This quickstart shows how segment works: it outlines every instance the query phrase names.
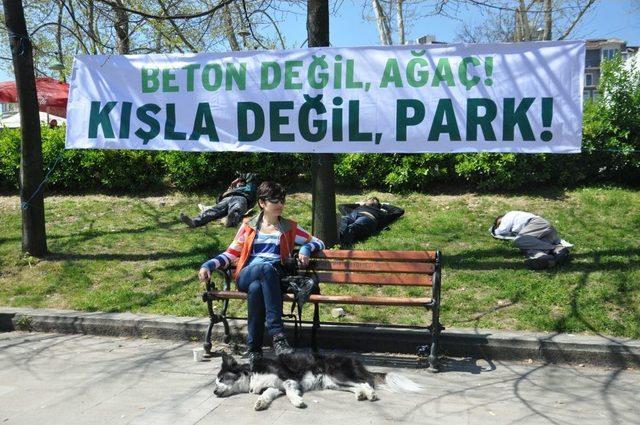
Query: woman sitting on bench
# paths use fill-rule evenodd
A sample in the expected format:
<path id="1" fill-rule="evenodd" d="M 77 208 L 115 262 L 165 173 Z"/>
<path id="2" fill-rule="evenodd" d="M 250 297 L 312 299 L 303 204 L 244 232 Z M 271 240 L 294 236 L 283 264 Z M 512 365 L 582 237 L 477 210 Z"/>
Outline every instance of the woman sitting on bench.
<path id="1" fill-rule="evenodd" d="M 293 351 L 287 342 L 282 320 L 282 297 L 280 280 L 285 274 L 282 266 L 285 259 L 291 257 L 295 245 L 301 245 L 298 258 L 301 267 L 307 267 L 311 252 L 324 249 L 324 243 L 298 226 L 296 222 L 282 217 L 286 195 L 284 187 L 280 184 L 268 181 L 261 184 L 257 191 L 258 204 L 262 212 L 257 217 L 242 224 L 233 241 L 226 251 L 203 264 L 199 271 L 199 279 L 204 282 L 210 279 L 212 270 L 228 267 L 231 263 L 236 263 L 235 279 L 239 290 L 247 294 L 249 360 L 251 364 L 262 355 L 263 336 L 265 319 L 269 335 L 273 338 L 274 351 L 278 355 Z"/>

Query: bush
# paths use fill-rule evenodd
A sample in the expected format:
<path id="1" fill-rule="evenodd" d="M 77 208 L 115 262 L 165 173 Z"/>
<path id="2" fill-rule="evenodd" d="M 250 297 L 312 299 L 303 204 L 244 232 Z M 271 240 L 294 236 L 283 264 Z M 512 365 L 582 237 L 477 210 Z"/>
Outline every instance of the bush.
<path id="1" fill-rule="evenodd" d="M 339 186 L 354 188 L 379 188 L 389 190 L 425 190 L 438 183 L 442 183 L 455 179 L 454 168 L 454 155 L 421 154 L 343 154 L 336 156 L 335 164 L 336 182 Z"/>
<path id="2" fill-rule="evenodd" d="M 168 182 L 174 187 L 181 190 L 188 190 L 209 188 L 226 184 L 231 180 L 237 172 L 257 172 L 259 180 L 273 180 L 282 182 L 286 185 L 302 182 L 308 182 L 310 177 L 310 165 L 309 156 L 304 154 L 260 153 L 219 152 L 207 153 L 176 152 L 163 152 L 162 157 Z"/>
<path id="3" fill-rule="evenodd" d="M 246 153 L 228 152 L 217 153 L 167 152 L 127 150 L 111 150 L 77 149 L 65 150 L 65 129 L 61 127 L 53 129 L 43 125 L 41 129 L 44 173 L 60 158 L 54 170 L 49 177 L 47 187 L 67 191 L 81 191 L 94 190 L 128 192 L 170 187 L 182 190 L 204 189 L 227 184 L 237 172 L 257 172 L 261 180 L 271 179 L 284 182 L 289 185 L 296 183 L 308 183 L 310 179 L 310 160 L 307 154 Z M 5 129 L 0 132 L 0 188 L 5 191 L 19 189 L 20 139 L 20 130 Z"/>
<path id="4" fill-rule="evenodd" d="M 20 131 L 15 129 L 0 128 L 0 192 L 18 189 L 19 187 L 20 153 L 20 144 L 21 138 Z"/>
<path id="5" fill-rule="evenodd" d="M 60 160 L 48 179 L 48 187 L 70 191 L 95 190 L 109 190 L 122 192 L 152 189 L 163 186 L 164 172 L 163 165 L 157 152 L 125 150 L 95 150 L 91 149 L 83 150 L 65 150 L 64 146 L 65 138 L 64 128 L 50 129 L 44 126 L 42 130 L 43 148 L 43 159 L 45 171 L 54 164 L 56 158 L 60 155 Z"/>
<path id="6" fill-rule="evenodd" d="M 583 139 L 584 162 L 589 171 L 587 178 L 626 182 L 640 179 L 640 56 L 637 55 L 625 63 L 618 57 L 603 63 L 599 91 L 604 94 L 595 102 L 588 102 L 584 112 Z"/>
<path id="7" fill-rule="evenodd" d="M 163 165 L 157 153 L 141 151 L 89 150 L 64 150 L 65 127 L 51 129 L 45 125 L 41 129 L 42 140 L 43 170 L 45 174 L 56 163 L 56 159 L 60 156 L 55 168 L 48 177 L 47 187 L 67 191 L 105 190 L 122 191 L 136 191 L 162 187 L 164 175 Z M 19 188 L 20 143 L 21 138 L 20 131 L 15 129 L 5 129 L 0 132 L 0 187 L 4 190 L 14 190 Z"/>

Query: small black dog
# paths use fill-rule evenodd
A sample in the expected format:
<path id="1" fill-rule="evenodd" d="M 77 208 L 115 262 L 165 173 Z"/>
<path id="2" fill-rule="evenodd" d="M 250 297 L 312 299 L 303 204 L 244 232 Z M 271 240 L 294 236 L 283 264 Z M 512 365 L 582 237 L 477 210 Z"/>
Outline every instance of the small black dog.
<path id="1" fill-rule="evenodd" d="M 302 392 L 316 390 L 329 389 L 353 392 L 358 400 L 378 400 L 374 389 L 376 384 L 385 384 L 391 391 L 418 392 L 423 390 L 418 384 L 403 376 L 392 373 L 369 372 L 360 361 L 344 356 L 324 356 L 305 353 L 284 354 L 275 359 L 263 358 L 255 361 L 252 371 L 248 364 L 239 364 L 230 356 L 223 353 L 223 364 L 215 382 L 214 393 L 219 398 L 241 393 L 261 394 L 254 406 L 255 410 L 266 410 L 273 400 L 285 393 L 293 405 L 300 408 L 307 407 L 302 398 Z"/>

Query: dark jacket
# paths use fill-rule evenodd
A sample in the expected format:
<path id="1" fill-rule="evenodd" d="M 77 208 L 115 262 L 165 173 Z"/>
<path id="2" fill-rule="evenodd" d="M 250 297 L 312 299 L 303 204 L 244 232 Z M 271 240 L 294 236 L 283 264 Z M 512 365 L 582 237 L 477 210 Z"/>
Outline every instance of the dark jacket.
<path id="1" fill-rule="evenodd" d="M 374 216 L 379 231 L 384 228 L 403 215 L 405 211 L 401 208 L 388 204 L 382 204 L 380 208 L 374 206 L 370 206 L 355 204 L 339 204 L 338 208 L 341 214 L 346 216 L 354 212 L 358 213 L 361 212 L 366 212 Z"/>
<path id="2" fill-rule="evenodd" d="M 235 188 L 229 189 L 222 194 L 218 198 L 218 202 L 222 201 L 224 198 L 232 196 L 242 196 L 247 199 L 248 209 L 252 208 L 256 201 L 257 186 L 255 183 L 255 174 L 251 173 L 244 174 L 240 176 L 246 179 L 246 184 Z"/>

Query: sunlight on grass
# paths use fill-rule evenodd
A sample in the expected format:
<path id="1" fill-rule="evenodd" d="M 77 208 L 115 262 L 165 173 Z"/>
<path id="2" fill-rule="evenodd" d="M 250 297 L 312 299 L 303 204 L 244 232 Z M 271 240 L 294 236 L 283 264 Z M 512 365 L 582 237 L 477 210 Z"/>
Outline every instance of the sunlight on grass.
<path id="1" fill-rule="evenodd" d="M 636 338 L 640 338 L 640 249 L 638 245 L 640 230 L 640 192 L 614 188 L 585 188 L 552 195 L 440 195 L 371 193 L 406 209 L 406 215 L 388 229 L 353 248 L 374 249 L 442 250 L 444 261 L 442 320 L 445 326 L 600 333 Z M 206 316 L 206 308 L 200 299 L 201 287 L 195 275 L 202 262 L 225 249 L 236 231 L 214 223 L 198 229 L 188 229 L 176 219 L 180 211 L 195 215 L 197 202 L 208 201 L 193 195 L 173 195 L 138 198 L 97 195 L 77 196 L 54 196 L 46 198 L 47 238 L 50 253 L 43 261 L 20 253 L 21 223 L 17 197 L 0 197 L 0 305 L 110 311 L 126 311 L 195 316 Z M 521 255 L 509 243 L 491 239 L 487 230 L 495 216 L 510 209 L 530 210 L 550 219 L 563 237 L 576 245 L 572 262 L 558 269 L 544 272 L 532 272 L 523 267 Z M 381 308 L 366 306 L 343 306 L 348 316 L 336 320 L 421 325 L 428 323 L 423 309 Z M 287 214 L 309 230 L 311 201 L 309 194 L 297 193 L 287 197 Z M 331 286 L 326 293 L 363 293 L 361 288 Z M 338 195 L 338 203 L 358 201 L 370 193 L 356 195 Z M 393 295 L 399 290 L 391 288 L 367 288 L 365 292 Z M 230 312 L 244 316 L 245 304 L 232 301 Z M 336 321 L 329 314 L 331 306 L 323 306 L 322 320 Z M 310 319 L 311 308 L 305 314 Z"/>

